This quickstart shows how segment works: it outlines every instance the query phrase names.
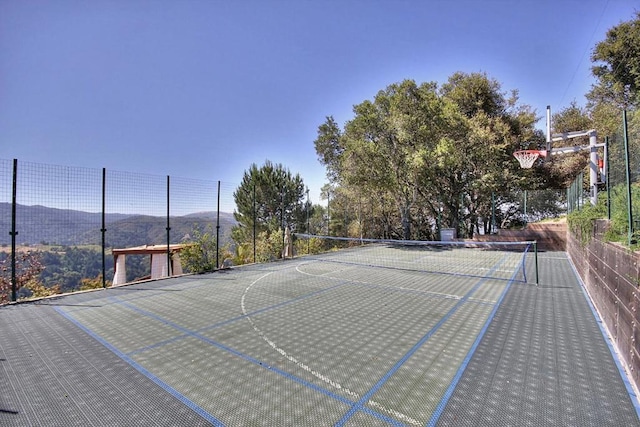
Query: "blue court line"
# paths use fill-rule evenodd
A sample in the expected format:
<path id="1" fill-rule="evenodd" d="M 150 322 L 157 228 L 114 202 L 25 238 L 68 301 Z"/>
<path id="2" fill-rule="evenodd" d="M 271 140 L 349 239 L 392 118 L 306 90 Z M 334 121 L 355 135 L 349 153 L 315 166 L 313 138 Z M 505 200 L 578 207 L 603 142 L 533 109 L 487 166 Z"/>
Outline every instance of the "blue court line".
<path id="1" fill-rule="evenodd" d="M 379 285 L 360 282 L 341 278 L 341 282 L 333 286 L 326 288 L 307 294 L 270 306 L 254 311 L 245 315 L 238 316 L 194 331 L 199 333 L 225 326 L 240 320 L 279 308 L 290 304 L 346 285 L 350 283 L 354 283 L 360 286 L 387 289 L 402 293 L 409 293 L 433 298 L 444 299 L 460 299 L 460 297 L 440 294 L 440 293 L 409 289 L 401 289 L 391 286 Z M 187 333 L 165 340 L 128 352 L 130 356 L 167 345 L 188 337 Z M 481 305 L 494 305 L 485 301 L 469 301 Z M 122 304 L 122 301 L 114 301 L 109 304 Z M 127 299 L 128 303 L 133 299 Z"/>
<path id="2" fill-rule="evenodd" d="M 74 318 L 72 315 L 64 311 L 59 307 L 53 307 L 57 312 L 107 348 L 138 371 L 184 404 L 213 425 L 222 427 L 225 425 L 219 420 L 172 387 L 163 381 L 115 347 Z"/>
<path id="3" fill-rule="evenodd" d="M 611 339 L 598 312 L 593 304 L 590 296 L 586 289 L 586 287 L 575 266 L 571 258 L 567 257 L 576 278 L 580 286 L 582 292 L 595 318 L 604 340 L 607 345 L 618 370 L 637 415 L 640 419 L 640 406 L 639 397 L 636 393 L 630 381 L 622 364 L 617 355 L 617 352 Z"/>
<path id="4" fill-rule="evenodd" d="M 325 395 L 347 405 L 352 405 L 354 402 L 333 392 L 273 366 L 266 364 L 255 358 L 209 338 L 201 335 L 163 318 L 151 312 L 139 308 L 125 301 L 120 301 L 120 303 L 131 310 L 156 320 L 208 344 L 268 370 L 313 390 Z M 390 424 L 390 425 L 403 426 L 405 425 L 385 415 L 367 408 L 364 412 Z M 125 361 L 138 364 L 118 350 L 118 355 L 122 355 Z M 116 348 L 109 345 L 109 348 Z M 111 298 L 117 299 L 115 296 Z M 94 334 L 91 336 L 98 336 Z"/>
<path id="5" fill-rule="evenodd" d="M 434 427 L 442 414 L 445 408 L 460 380 L 479 344 L 493 320 L 508 291 L 513 283 L 513 281 L 508 282 L 495 305 L 473 344 L 444 394 L 427 424 L 430 427 Z M 517 271 L 513 273 L 513 278 L 517 273 Z"/>
<path id="6" fill-rule="evenodd" d="M 395 374 L 418 349 L 437 332 L 440 327 L 450 319 L 461 306 L 465 304 L 472 294 L 476 292 L 484 282 L 490 278 L 482 278 L 479 282 L 452 307 L 447 314 L 400 359 L 394 365 L 384 376 L 377 381 L 375 385 L 354 404 L 349 410 L 335 425 L 337 427 L 342 426 L 357 412 L 363 409 L 372 396 L 386 383 L 391 376 Z M 497 263 L 492 267 L 491 272 L 498 268 L 506 259 L 506 255 Z"/>
<path id="7" fill-rule="evenodd" d="M 241 315 L 233 318 L 204 327 L 195 331 L 195 333 L 199 333 L 225 326 L 232 323 L 245 319 L 249 317 L 276 309 L 329 291 L 345 285 L 347 281 L 344 281 L 333 286 L 315 291 L 311 293 L 302 295 L 298 297 L 270 306 L 251 312 L 245 315 Z M 150 349 L 158 348 L 189 336 L 188 334 L 183 334 L 173 338 L 155 343 L 132 351 L 127 354 L 131 355 L 140 353 Z M 124 304 L 124 301 L 119 300 L 112 304 Z M 131 300 L 127 300 L 128 303 Z"/>

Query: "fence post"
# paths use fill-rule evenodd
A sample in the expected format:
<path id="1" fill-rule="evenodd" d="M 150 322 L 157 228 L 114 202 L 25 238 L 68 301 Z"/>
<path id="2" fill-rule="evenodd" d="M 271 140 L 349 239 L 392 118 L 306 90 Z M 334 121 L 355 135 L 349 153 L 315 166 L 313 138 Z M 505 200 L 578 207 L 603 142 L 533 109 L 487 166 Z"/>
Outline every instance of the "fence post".
<path id="1" fill-rule="evenodd" d="M 539 270 L 538 257 L 538 253 L 537 240 L 533 243 L 534 249 L 535 269 L 535 275 L 536 279 L 535 280 L 536 285 L 539 285 Z"/>
<path id="2" fill-rule="evenodd" d="M 219 257 L 219 251 L 220 217 L 220 182 L 218 179 L 217 186 L 217 207 L 216 230 L 216 269 L 220 268 Z"/>
<path id="3" fill-rule="evenodd" d="M 632 197 L 631 186 L 629 152 L 628 136 L 627 115 L 626 108 L 623 111 L 623 135 L 624 139 L 625 159 L 625 167 L 626 181 L 628 204 L 627 202 L 628 226 L 628 241 L 629 247 L 632 243 L 633 227 Z"/>
<path id="4" fill-rule="evenodd" d="M 17 174 L 18 160 L 13 158 L 13 168 L 12 191 L 12 223 L 10 235 L 11 235 L 11 281 L 12 285 L 11 292 L 11 300 L 15 302 L 17 299 L 16 276 L 16 238 L 17 234 L 16 227 L 16 210 L 17 188 Z"/>
<path id="5" fill-rule="evenodd" d="M 281 219 L 282 241 L 282 246 L 281 251 L 282 257 L 284 260 L 285 248 L 285 217 L 284 219 L 285 213 L 285 188 L 283 185 L 281 195 Z"/>
<path id="6" fill-rule="evenodd" d="M 327 236 L 329 236 L 331 235 L 330 230 L 330 224 L 331 220 L 330 211 L 330 191 L 327 191 Z"/>
<path id="7" fill-rule="evenodd" d="M 256 215 L 257 217 L 256 210 L 256 185 L 254 181 L 253 183 L 253 262 L 256 263 L 256 219 L 257 221 Z"/>
<path id="8" fill-rule="evenodd" d="M 607 216 L 608 220 L 611 220 L 611 197 L 610 174 L 609 149 L 609 139 L 608 135 L 605 139 L 604 156 L 606 173 L 604 178 L 606 182 L 607 202 Z"/>
<path id="9" fill-rule="evenodd" d="M 167 175 L 166 188 L 167 192 L 166 196 L 167 204 L 166 203 L 167 209 L 167 213 L 166 218 L 167 222 L 166 226 L 167 248 L 167 277 L 171 277 L 172 273 L 171 262 L 170 239 L 170 229 L 171 231 L 170 222 L 170 177 L 171 176 Z"/>
<path id="10" fill-rule="evenodd" d="M 102 168 L 102 197 L 101 220 L 101 229 L 102 255 L 102 284 L 103 288 L 106 288 L 106 257 L 105 259 L 106 243 L 105 234 L 107 230 L 106 229 L 105 211 L 106 199 L 106 168 Z"/>
<path id="11" fill-rule="evenodd" d="M 307 226 L 307 234 L 311 234 L 310 228 L 310 224 L 309 213 L 311 204 L 310 203 L 309 190 L 308 186 L 306 190 L 307 198 L 306 214 Z M 310 238 L 307 238 L 307 254 L 309 254 L 310 250 Z"/>
<path id="12" fill-rule="evenodd" d="M 489 234 L 494 234 L 496 231 L 496 226 L 495 205 L 495 194 L 493 191 L 491 194 L 491 223 L 490 230 Z"/>

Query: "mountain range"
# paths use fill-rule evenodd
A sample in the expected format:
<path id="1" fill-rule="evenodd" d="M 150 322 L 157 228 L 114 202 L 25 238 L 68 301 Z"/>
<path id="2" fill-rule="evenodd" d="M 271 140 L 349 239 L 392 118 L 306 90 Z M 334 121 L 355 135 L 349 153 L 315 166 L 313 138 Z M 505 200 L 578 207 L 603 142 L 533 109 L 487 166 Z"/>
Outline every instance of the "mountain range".
<path id="1" fill-rule="evenodd" d="M 16 209 L 16 244 L 21 245 L 50 244 L 67 246 L 101 244 L 102 214 L 75 210 L 59 209 L 36 205 L 30 206 L 17 204 Z M 167 243 L 167 218 L 144 215 L 109 213 L 105 215 L 105 238 L 108 247 L 117 248 Z M 169 218 L 170 229 L 169 233 L 171 243 L 178 243 L 192 235 L 195 228 L 215 233 L 218 213 L 214 212 L 201 212 Z M 12 215 L 10 203 L 0 203 L 0 245 L 5 246 L 11 244 Z M 231 228 L 237 224 L 232 213 L 220 212 L 220 241 L 224 242 L 230 239 Z"/>

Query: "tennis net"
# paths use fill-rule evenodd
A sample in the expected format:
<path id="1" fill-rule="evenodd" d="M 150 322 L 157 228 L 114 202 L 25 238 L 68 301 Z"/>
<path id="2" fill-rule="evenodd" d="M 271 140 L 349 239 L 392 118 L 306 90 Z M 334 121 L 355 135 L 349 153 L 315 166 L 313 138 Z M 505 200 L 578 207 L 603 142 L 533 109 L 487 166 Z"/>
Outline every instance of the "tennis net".
<path id="1" fill-rule="evenodd" d="M 528 280 L 537 283 L 537 252 L 536 243 L 532 241 L 506 242 L 446 241 L 422 241 L 350 238 L 295 233 L 294 237 L 295 247 L 294 256 L 341 264 L 424 272 L 508 280 L 527 283 Z"/>

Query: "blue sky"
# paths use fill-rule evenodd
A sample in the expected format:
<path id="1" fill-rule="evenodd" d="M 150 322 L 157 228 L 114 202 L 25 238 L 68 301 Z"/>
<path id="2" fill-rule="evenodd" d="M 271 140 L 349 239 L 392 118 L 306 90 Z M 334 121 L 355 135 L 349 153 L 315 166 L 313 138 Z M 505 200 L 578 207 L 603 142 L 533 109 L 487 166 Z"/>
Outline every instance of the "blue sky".
<path id="1" fill-rule="evenodd" d="M 378 0 L 233 0 L 129 0 L 57 1 L 0 0 L 0 158 L 50 164 L 88 167 L 237 183 L 252 163 L 263 164 L 267 159 L 301 175 L 311 192 L 312 201 L 319 202 L 319 190 L 326 180 L 313 146 L 318 126 L 331 114 L 341 125 L 352 117 L 352 106 L 372 97 L 380 90 L 405 78 L 443 83 L 455 72 L 484 72 L 501 83 L 503 91 L 519 90 L 521 103 L 533 106 L 542 118 L 547 104 L 557 111 L 575 101 L 581 105 L 592 83 L 590 53 L 597 42 L 603 40 L 607 29 L 633 18 L 640 5 L 636 0 L 421 0 L 382 1 Z"/>

